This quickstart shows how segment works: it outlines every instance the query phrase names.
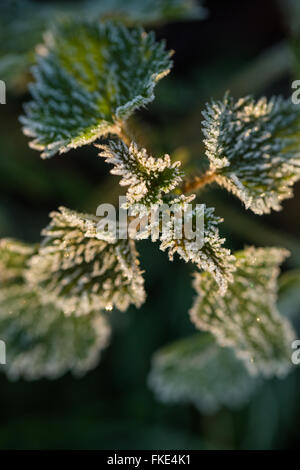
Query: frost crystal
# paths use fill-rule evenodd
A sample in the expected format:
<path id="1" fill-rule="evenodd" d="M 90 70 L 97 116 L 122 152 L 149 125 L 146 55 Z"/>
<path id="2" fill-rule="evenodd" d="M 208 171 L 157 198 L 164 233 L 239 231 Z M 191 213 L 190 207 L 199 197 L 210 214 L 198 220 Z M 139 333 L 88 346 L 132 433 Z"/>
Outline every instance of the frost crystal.
<path id="1" fill-rule="evenodd" d="M 282 200 L 293 196 L 291 187 L 300 177 L 300 156 L 299 145 L 300 117 L 299 108 L 290 102 L 279 97 L 273 98 L 268 102 L 264 97 L 256 102 L 250 97 L 242 98 L 236 101 L 226 93 L 224 100 L 210 103 L 204 113 L 203 130 L 205 136 L 206 154 L 210 162 L 210 172 L 216 175 L 215 181 L 241 199 L 245 206 L 257 214 L 268 213 L 272 210 L 280 210 Z"/>
<path id="2" fill-rule="evenodd" d="M 288 253 L 284 250 L 276 248 L 256 248 L 251 247 L 236 254 L 236 270 L 233 276 L 233 282 L 229 284 L 225 295 L 221 296 L 217 290 L 215 281 L 209 273 L 195 274 L 194 286 L 198 294 L 190 313 L 191 319 L 197 328 L 212 332 L 221 346 L 230 346 L 234 348 L 238 356 L 244 360 L 250 372 L 256 374 L 260 372 L 267 376 L 276 375 L 281 376 L 285 374 L 291 366 L 290 354 L 293 337 L 293 331 L 288 321 L 280 315 L 276 308 L 278 267 Z"/>
<path id="3" fill-rule="evenodd" d="M 62 153 L 74 148 L 87 144 L 109 133 L 119 133 L 120 121 L 125 120 L 137 109 L 145 105 L 154 99 L 154 88 L 158 80 L 168 73 L 171 65 L 170 53 L 166 51 L 163 42 L 156 42 L 153 33 L 147 33 L 139 28 L 130 30 L 121 25 L 111 23 L 85 22 L 66 22 L 46 37 L 46 43 L 33 71 L 36 81 L 30 88 L 34 100 L 25 106 L 26 115 L 21 118 L 25 134 L 34 138 L 30 147 L 43 151 L 42 157 L 50 157 L 58 152 Z"/>
<path id="4" fill-rule="evenodd" d="M 73 314 L 78 315 L 87 314 L 94 310 L 110 310 L 115 307 L 123 311 L 132 303 L 138 307 L 145 301 L 144 282 L 138 263 L 137 254 L 133 240 L 120 240 L 115 243 L 111 243 L 95 238 L 98 218 L 87 214 L 81 214 L 62 207 L 59 212 L 50 213 L 52 220 L 50 224 L 42 233 L 45 237 L 37 254 L 30 259 L 29 268 L 26 274 L 27 281 L 33 286 L 38 285 L 42 301 L 47 303 L 52 302 L 67 314 Z"/>
<path id="5" fill-rule="evenodd" d="M 168 193 L 176 187 L 182 180 L 182 173 L 179 169 L 180 165 L 179 161 L 172 163 L 169 154 L 159 159 L 148 155 L 146 149 L 139 149 L 135 143 L 131 143 L 129 148 L 121 141 L 115 142 L 110 140 L 109 145 L 100 145 L 96 146 L 101 150 L 100 156 L 104 157 L 106 161 L 114 166 L 110 173 L 123 177 L 120 181 L 120 186 L 129 186 L 126 194 L 128 207 L 136 203 L 143 204 L 147 206 L 163 203 L 162 196 Z"/>
<path id="6" fill-rule="evenodd" d="M 211 335 L 202 333 L 176 342 L 164 348 L 156 353 L 153 359 L 151 372 L 149 378 L 149 384 L 160 400 L 167 403 L 174 402 L 193 403 L 202 413 L 209 414 L 217 411 L 224 405 L 234 408 L 244 405 L 257 387 L 259 380 L 250 376 L 242 361 L 238 359 L 230 348 L 223 348 L 216 343 Z"/>

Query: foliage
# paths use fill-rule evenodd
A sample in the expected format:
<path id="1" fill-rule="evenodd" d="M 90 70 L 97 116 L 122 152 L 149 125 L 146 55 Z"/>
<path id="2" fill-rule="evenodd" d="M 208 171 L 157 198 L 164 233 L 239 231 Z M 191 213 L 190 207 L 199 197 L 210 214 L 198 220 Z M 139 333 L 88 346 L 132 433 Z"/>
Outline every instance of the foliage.
<path id="1" fill-rule="evenodd" d="M 300 115 L 299 108 L 287 100 L 280 98 L 273 98 L 268 102 L 264 97 L 256 102 L 250 97 L 242 98 L 236 101 L 227 94 L 222 101 L 217 102 L 213 101 L 204 112 L 203 131 L 205 136 L 206 154 L 210 162 L 209 171 L 215 175 L 215 181 L 240 198 L 242 202 L 256 214 L 268 213 L 272 210 L 281 210 L 281 200 L 292 197 L 291 186 L 300 179 L 300 162 L 299 143 Z"/>
<path id="2" fill-rule="evenodd" d="M 214 279 L 207 273 L 195 274 L 194 285 L 198 295 L 190 312 L 191 319 L 197 328 L 211 332 L 222 346 L 230 346 L 234 348 L 238 356 L 243 359 L 249 371 L 254 374 L 261 373 L 266 376 L 276 375 L 281 376 L 285 374 L 291 366 L 290 353 L 294 334 L 288 321 L 280 315 L 276 308 L 278 267 L 288 254 L 285 250 L 273 248 L 260 248 L 256 249 L 252 247 L 240 252 L 236 253 L 236 268 L 233 283 L 229 285 L 226 293 L 223 297 L 217 292 Z"/>
<path id="3" fill-rule="evenodd" d="M 38 286 L 42 301 L 47 303 L 52 302 L 67 315 L 73 314 L 77 316 L 90 313 L 95 310 L 110 310 L 114 307 L 124 311 L 132 303 L 139 307 L 145 301 L 144 282 L 138 266 L 137 255 L 133 240 L 119 240 L 113 244 L 96 238 L 96 232 L 97 218 L 87 214 L 83 214 L 61 207 L 59 212 L 54 212 L 50 214 L 52 220 L 47 228 L 43 230 L 44 239 L 36 255 L 31 257 L 26 275 L 27 282 L 34 287 Z"/>
<path id="4" fill-rule="evenodd" d="M 142 229 L 136 238 L 121 239 L 99 228 L 100 217 L 63 208 L 50 214 L 51 222 L 42 232 L 44 238 L 39 246 L 28 247 L 20 242 L 4 240 L 0 243 L 1 286 L 0 291 L 0 332 L 10 350 L 8 374 L 12 377 L 38 378 L 59 376 L 68 370 L 84 373 L 97 363 L 100 351 L 107 345 L 110 330 L 104 310 L 126 310 L 132 304 L 139 308 L 145 300 L 144 282 L 135 245 L 141 239 L 150 237 L 173 259 L 175 254 L 198 269 L 194 279 L 197 297 L 191 310 L 191 318 L 196 327 L 206 332 L 176 343 L 155 356 L 149 382 L 164 401 L 192 401 L 202 412 L 218 410 L 222 406 L 241 405 L 247 401 L 259 382 L 259 375 L 284 377 L 291 369 L 290 348 L 294 333 L 288 319 L 280 315 L 277 309 L 277 280 L 280 264 L 287 255 L 286 250 L 278 248 L 251 248 L 232 254 L 218 230 L 223 219 L 215 214 L 215 209 L 204 204 L 202 195 L 197 199 L 196 190 L 214 181 L 238 196 L 246 206 L 259 215 L 281 209 L 281 201 L 292 196 L 292 186 L 299 178 L 299 109 L 280 97 L 273 99 L 245 97 L 236 101 L 227 93 L 222 101 L 208 103 L 204 113 L 204 144 L 209 162 L 208 172 L 186 182 L 178 161 L 173 162 L 169 155 L 157 157 L 146 148 L 140 148 L 128 131 L 127 121 L 134 112 L 153 101 L 156 83 L 170 71 L 172 54 L 166 50 L 164 42 L 157 42 L 153 34 L 135 26 L 130 28 L 114 21 L 101 21 L 90 16 L 113 16 L 102 2 L 103 10 L 82 9 L 81 21 L 68 14 L 46 34 L 44 45 L 39 45 L 37 63 L 33 69 L 35 83 L 30 86 L 32 101 L 25 106 L 25 116 L 21 117 L 24 133 L 32 139 L 30 145 L 47 158 L 96 141 L 102 157 L 112 166 L 111 173 L 120 177 L 120 185 L 126 187 L 126 207 L 137 220 Z M 194 230 L 200 217 L 205 218 L 201 242 L 178 236 L 177 229 L 187 216 Z M 150 0 L 144 1 L 129 16 L 135 24 L 150 8 L 153 20 L 158 16 Z M 155 2 L 156 7 L 174 18 L 184 2 L 178 1 Z M 164 206 L 168 207 L 169 222 L 164 221 Z M 26 54 L 30 40 L 19 55 Z M 159 214 L 153 222 L 152 212 Z M 171 210 L 175 205 L 180 215 Z"/>
<path id="5" fill-rule="evenodd" d="M 96 366 L 99 360 L 99 353 L 107 345 L 110 334 L 110 328 L 104 316 L 94 311 L 81 318 L 67 316 L 58 308 L 50 303 L 46 303 L 42 292 L 40 297 L 37 291 L 27 284 L 24 276 L 29 259 L 35 248 L 10 239 L 2 239 L 0 246 L 1 271 L 0 286 L 0 335 L 6 346 L 6 365 L 2 366 L 3 371 L 13 380 L 22 377 L 30 380 L 39 379 L 43 377 L 56 378 L 69 370 L 78 375 Z"/>
<path id="6" fill-rule="evenodd" d="M 179 170 L 180 162 L 171 163 L 170 155 L 166 155 L 161 158 L 155 158 L 148 155 L 146 149 L 140 149 L 133 141 L 128 148 L 123 141 L 114 142 L 110 141 L 109 145 L 98 146 L 101 151 L 100 155 L 104 158 L 107 163 L 115 165 L 110 173 L 121 177 L 120 186 L 129 186 L 126 196 L 127 200 L 127 207 L 131 206 L 137 203 L 149 206 L 163 203 L 163 195 L 168 193 L 176 187 L 182 180 L 183 173 Z"/>
<path id="7" fill-rule="evenodd" d="M 52 304 L 42 304 L 38 295 L 27 286 L 21 285 L 13 285 L 9 287 L 0 289 L 0 324 L 1 338 L 5 341 L 7 353 L 6 357 L 7 365 L 2 366 L 4 372 L 12 379 L 24 378 L 28 380 L 35 380 L 44 377 L 52 379 L 59 377 L 70 370 L 77 375 L 81 375 L 96 366 L 99 361 L 99 353 L 108 343 L 110 329 L 104 317 L 97 312 L 93 312 L 83 317 L 66 317 L 64 313 Z"/>
<path id="8" fill-rule="evenodd" d="M 187 403 L 191 402 L 204 414 L 215 413 L 223 405 L 234 407 L 242 406 L 249 398 L 259 384 L 259 380 L 251 377 L 248 373 L 246 368 L 230 348 L 223 348 L 217 344 L 211 335 L 204 333 L 177 341 L 158 351 L 153 358 L 152 367 L 149 378 L 149 384 L 159 399 L 165 402 Z"/>
<path id="9" fill-rule="evenodd" d="M 63 153 L 69 150 L 92 142 L 99 137 L 110 133 L 119 134 L 121 121 L 125 120 L 137 109 L 145 105 L 154 99 L 153 90 L 158 80 L 168 73 L 171 63 L 163 42 L 157 44 L 152 33 L 148 34 L 139 28 L 129 30 L 119 24 L 107 23 L 68 22 L 63 24 L 48 36 L 37 66 L 32 70 L 37 82 L 30 87 L 34 100 L 25 106 L 26 116 L 21 119 L 24 126 L 24 133 L 34 138 L 30 146 L 43 151 L 42 157 L 50 157 L 58 152 Z"/>
<path id="10" fill-rule="evenodd" d="M 196 206 L 188 214 L 189 206 L 195 198 L 195 195 L 186 196 L 182 194 L 179 197 L 172 193 L 182 181 L 183 173 L 178 170 L 180 162 L 171 163 L 170 156 L 166 155 L 162 158 L 155 158 L 148 155 L 146 149 L 139 150 L 135 143 L 131 143 L 129 149 L 124 143 L 111 141 L 109 145 L 98 146 L 103 151 L 101 155 L 110 163 L 114 165 L 111 173 L 122 177 L 120 184 L 129 187 L 126 194 L 127 201 L 125 207 L 133 209 L 131 213 L 140 212 L 142 218 L 146 219 L 138 236 L 140 238 L 147 238 L 151 236 L 152 241 L 160 241 L 160 250 L 168 250 L 169 259 L 173 260 L 176 253 L 186 262 L 192 261 L 198 268 L 212 272 L 223 293 L 226 289 L 227 283 L 232 280 L 233 260 L 230 251 L 222 246 L 225 240 L 220 237 L 217 226 L 222 222 L 221 218 L 214 215 L 214 209 L 201 205 Z M 198 233 L 199 238 L 189 239 L 183 229 L 184 223 L 188 217 L 192 220 L 192 225 Z M 196 223 L 196 218 L 205 220 L 205 229 L 203 234 Z"/>

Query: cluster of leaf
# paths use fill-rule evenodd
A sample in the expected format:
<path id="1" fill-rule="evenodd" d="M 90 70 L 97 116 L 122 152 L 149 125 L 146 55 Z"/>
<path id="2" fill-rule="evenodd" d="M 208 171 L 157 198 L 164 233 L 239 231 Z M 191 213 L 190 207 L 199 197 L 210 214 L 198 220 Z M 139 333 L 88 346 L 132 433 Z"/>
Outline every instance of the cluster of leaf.
<path id="1" fill-rule="evenodd" d="M 120 0 L 91 0 L 75 1 L 62 4 L 50 2 L 44 2 L 38 6 L 30 0 L 2 0 L 0 7 L 0 77 L 6 81 L 8 86 L 14 90 L 25 89 L 29 74 L 29 68 L 35 61 L 35 50 L 42 41 L 44 32 L 51 30 L 52 26 L 62 20 L 79 18 L 89 20 L 111 18 L 130 24 L 139 23 L 143 24 L 172 21 L 182 19 L 203 18 L 207 15 L 205 9 L 193 0 L 128 0 L 124 2 Z"/>
<path id="2" fill-rule="evenodd" d="M 171 261 L 176 253 L 186 262 L 192 262 L 200 269 L 211 272 L 219 285 L 221 292 L 225 292 L 228 282 L 232 281 L 233 259 L 229 250 L 222 246 L 225 240 L 220 238 L 217 226 L 223 220 L 215 216 L 213 209 L 207 207 L 203 204 L 193 208 L 189 207 L 196 196 L 177 195 L 173 192 L 178 186 L 182 180 L 182 174 L 179 170 L 180 162 L 171 163 L 169 155 L 157 159 L 148 155 L 146 149 L 139 149 L 134 142 L 128 148 L 124 142 L 116 142 L 110 141 L 108 145 L 99 146 L 102 151 L 101 156 L 114 166 L 111 173 L 122 177 L 120 181 L 121 185 L 128 186 L 125 207 L 130 208 L 133 214 L 140 213 L 140 219 L 147 219 L 138 238 L 147 238 L 151 236 L 152 241 L 160 240 L 160 249 L 167 250 Z M 191 217 L 191 226 L 197 230 L 197 222 L 199 232 L 197 237 L 195 231 L 192 238 L 187 237 L 183 229 L 184 223 L 187 223 L 187 217 Z M 205 227 L 202 234 L 199 226 L 202 217 Z"/>
<path id="3" fill-rule="evenodd" d="M 26 276 L 27 264 L 30 258 L 36 251 L 37 247 L 32 247 L 10 239 L 3 239 L 0 243 L 0 266 L 1 270 L 0 287 L 0 335 L 6 346 L 6 364 L 0 368 L 12 379 L 22 377 L 29 380 L 38 379 L 42 377 L 55 378 L 70 370 L 75 374 L 81 374 L 96 366 L 99 360 L 100 351 L 107 345 L 110 334 L 110 329 L 104 316 L 94 311 L 82 317 L 66 316 L 63 311 L 53 304 L 42 301 L 43 292 L 40 296 L 35 289 L 26 282 Z"/>
<path id="4" fill-rule="evenodd" d="M 215 282 L 208 273 L 196 274 L 194 284 L 198 294 L 190 313 L 195 326 L 211 333 L 203 333 L 181 340 L 161 349 L 154 355 L 148 383 L 160 400 L 167 402 L 191 402 L 203 413 L 214 413 L 224 405 L 232 408 L 242 406 L 261 385 L 262 380 L 275 374 L 281 378 L 291 370 L 291 346 L 295 334 L 286 316 L 295 317 L 299 310 L 299 271 L 286 273 L 279 278 L 279 308 L 285 315 L 280 314 L 276 307 L 278 266 L 287 254 L 284 250 L 272 248 L 249 249 L 236 253 L 237 269 L 234 275 L 234 280 L 223 297 L 217 293 Z"/>
<path id="5" fill-rule="evenodd" d="M 123 142 L 125 122 L 134 111 L 153 100 L 155 84 L 170 70 L 170 54 L 162 43 L 157 43 L 153 35 L 138 28 L 130 30 L 116 23 L 106 23 L 69 21 L 57 27 L 47 38 L 33 73 L 36 81 L 30 88 L 33 99 L 25 108 L 26 115 L 22 119 L 25 133 L 34 139 L 30 145 L 43 152 L 41 156 L 48 157 L 113 134 L 119 138 L 100 145 L 101 155 L 113 166 L 111 173 L 121 177 L 120 184 L 127 187 L 125 207 L 134 215 L 139 214 L 140 231 L 139 238 L 151 237 L 153 241 L 159 240 L 161 250 L 167 250 L 171 260 L 176 252 L 184 261 L 191 261 L 201 272 L 196 272 L 194 284 L 198 294 L 191 312 L 191 317 L 197 328 L 208 331 L 217 339 L 205 335 L 156 357 L 150 382 L 164 400 L 193 400 L 200 408 L 215 409 L 221 404 L 242 403 L 254 388 L 255 380 L 247 373 L 282 376 L 290 370 L 290 344 L 293 338 L 293 331 L 288 321 L 279 316 L 276 306 L 278 268 L 287 252 L 273 248 L 258 249 L 250 248 L 233 256 L 223 245 L 225 240 L 220 237 L 218 227 L 221 219 L 214 214 L 214 210 L 203 205 L 193 205 L 191 213 L 187 210 L 196 196 L 183 194 L 182 175 L 178 162 L 173 163 L 169 156 L 154 158 L 134 143 Z M 26 283 L 43 304 L 52 306 L 76 321 L 76 315 L 88 317 L 97 309 L 110 309 L 114 307 L 124 310 L 132 303 L 139 307 L 145 298 L 141 273 L 138 267 L 134 242 L 107 236 L 99 229 L 99 217 L 79 213 L 63 208 L 51 215 L 52 221 L 44 231 L 45 239 L 28 261 L 25 275 Z M 281 99 L 255 101 L 247 97 L 236 101 L 227 94 L 223 101 L 207 105 L 204 124 L 206 152 L 210 165 L 208 175 L 235 194 L 253 211 L 260 214 L 280 207 L 280 201 L 291 195 L 291 186 L 299 177 L 299 155 L 298 151 L 299 109 Z M 177 233 L 178 223 L 182 225 L 186 215 L 194 229 L 198 218 L 205 217 L 201 243 Z M 223 375 L 218 371 L 224 363 Z M 164 215 L 169 217 L 165 224 Z"/>

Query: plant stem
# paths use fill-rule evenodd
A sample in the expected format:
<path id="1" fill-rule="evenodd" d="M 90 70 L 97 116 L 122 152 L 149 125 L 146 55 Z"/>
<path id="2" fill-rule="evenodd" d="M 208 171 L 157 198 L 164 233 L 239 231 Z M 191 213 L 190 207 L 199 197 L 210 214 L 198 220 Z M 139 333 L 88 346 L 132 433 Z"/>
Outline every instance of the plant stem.
<path id="1" fill-rule="evenodd" d="M 182 189 L 183 193 L 189 193 L 195 191 L 202 188 L 208 184 L 212 183 L 215 179 L 216 175 L 216 173 L 210 172 L 209 171 L 200 176 L 196 176 L 191 180 L 184 182 Z"/>
<path id="2" fill-rule="evenodd" d="M 133 140 L 132 136 L 131 136 L 127 126 L 126 127 L 126 123 L 122 122 L 120 126 L 118 128 L 118 135 L 120 139 L 122 139 L 125 144 L 129 147 L 129 146 Z"/>

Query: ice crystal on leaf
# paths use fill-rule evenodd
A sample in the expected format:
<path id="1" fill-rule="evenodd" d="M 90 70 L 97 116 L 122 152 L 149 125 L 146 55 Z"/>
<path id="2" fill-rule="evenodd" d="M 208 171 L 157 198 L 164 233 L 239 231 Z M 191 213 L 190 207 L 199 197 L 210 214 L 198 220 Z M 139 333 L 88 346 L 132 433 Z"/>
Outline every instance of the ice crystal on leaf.
<path id="1" fill-rule="evenodd" d="M 66 317 L 62 311 L 52 304 L 45 304 L 45 298 L 41 303 L 43 292 L 39 293 L 35 286 L 26 284 L 25 275 L 30 257 L 34 255 L 37 247 L 24 244 L 11 239 L 1 239 L 0 246 L 0 337 L 6 343 L 6 364 L 1 368 L 10 378 L 15 379 L 22 377 L 28 379 L 38 379 L 42 377 L 55 378 L 70 370 L 75 374 L 82 374 L 98 364 L 100 351 L 107 345 L 110 334 L 110 328 L 104 317 L 98 312 L 94 312 L 79 318 L 72 316 Z"/>
<path id="2" fill-rule="evenodd" d="M 212 332 L 220 344 L 234 348 L 238 356 L 244 360 L 250 372 L 254 374 L 261 373 L 267 376 L 277 375 L 282 377 L 291 367 L 290 353 L 293 331 L 287 319 L 281 317 L 276 307 L 277 295 L 277 279 L 279 271 L 278 266 L 288 254 L 285 250 L 276 248 L 256 248 L 251 247 L 236 254 L 236 270 L 233 275 L 233 282 L 229 284 L 225 295 L 221 296 L 217 290 L 215 281 L 209 273 L 197 273 L 193 282 L 198 295 L 190 312 L 191 319 L 197 328 Z"/>
<path id="3" fill-rule="evenodd" d="M 62 153 L 74 148 L 87 144 L 109 133 L 118 133 L 120 129 L 120 122 L 127 119 L 135 110 L 145 105 L 154 99 L 154 88 L 158 80 L 168 73 L 171 65 L 170 53 L 166 51 L 164 42 L 156 42 L 153 33 L 147 33 L 140 28 L 130 30 L 120 24 L 91 22 L 66 22 L 47 35 L 45 45 L 33 71 L 36 80 L 30 89 L 34 100 L 25 106 L 26 116 L 21 117 L 24 133 L 34 139 L 30 144 L 33 148 L 43 151 L 42 157 L 50 157 L 58 152 Z"/>
<path id="4" fill-rule="evenodd" d="M 149 380 L 149 385 L 160 400 L 169 403 L 173 402 L 192 403 L 203 413 L 208 414 L 215 412 L 224 405 L 235 408 L 247 402 L 259 383 L 259 379 L 250 376 L 242 361 L 238 359 L 230 348 L 223 348 L 217 344 L 211 334 L 203 333 L 176 342 L 163 348 L 154 354 Z"/>
<path id="5" fill-rule="evenodd" d="M 0 239 L 0 286 L 5 285 L 11 281 L 15 282 L 18 280 L 22 279 L 24 268 L 26 264 L 30 257 L 34 254 L 35 247 L 29 245 L 13 239 Z"/>
<path id="6" fill-rule="evenodd" d="M 114 165 L 111 171 L 112 174 L 121 176 L 120 186 L 129 186 L 126 196 L 128 207 L 137 203 L 149 206 L 163 203 L 163 195 L 168 193 L 176 187 L 182 180 L 182 172 L 179 170 L 180 162 L 176 162 L 172 163 L 169 155 L 159 158 L 155 158 L 148 155 L 146 149 L 139 149 L 134 142 L 128 147 L 121 141 L 115 142 L 110 140 L 109 145 L 100 145 L 97 147 L 101 150 L 100 156 L 104 157 L 108 163 Z"/>
<path id="7" fill-rule="evenodd" d="M 172 200 L 172 206 L 181 208 L 182 220 L 178 221 L 178 215 L 176 211 L 171 214 L 169 223 L 164 228 L 159 238 L 161 242 L 160 249 L 164 251 L 168 250 L 169 260 L 173 260 L 174 254 L 178 254 L 184 261 L 193 263 L 201 270 L 210 272 L 216 281 L 220 289 L 220 294 L 226 291 L 227 285 L 232 279 L 232 273 L 235 269 L 233 261 L 234 259 L 229 250 L 223 246 L 225 239 L 220 237 L 218 226 L 223 220 L 214 214 L 214 209 L 208 208 L 203 204 L 196 205 L 190 212 L 188 216 L 192 218 L 192 226 L 196 226 L 195 219 L 203 217 L 203 233 L 196 235 L 197 228 L 195 228 L 195 238 L 191 239 L 185 235 L 185 231 L 183 229 L 181 238 L 178 238 L 177 233 L 178 222 L 182 227 L 186 222 L 185 215 L 187 211 L 187 205 L 191 203 L 195 196 L 185 196 L 183 195 Z"/>
<path id="8" fill-rule="evenodd" d="M 16 284 L 0 288 L 0 338 L 6 342 L 6 364 L 2 370 L 12 379 L 24 378 L 28 380 L 35 380 L 43 377 L 56 378 L 70 370 L 77 375 L 81 375 L 98 364 L 101 349 L 107 346 L 110 334 L 110 329 L 105 318 L 96 311 L 82 317 L 67 316 L 52 304 L 42 304 L 38 295 L 25 284 Z"/>
<path id="9" fill-rule="evenodd" d="M 41 299 L 47 303 L 52 302 L 67 314 L 81 315 L 89 313 L 94 310 L 110 310 L 115 307 L 123 311 L 132 303 L 138 307 L 145 301 L 144 282 L 138 263 L 137 254 L 133 240 L 120 240 L 112 243 L 96 238 L 96 229 L 98 218 L 91 215 L 78 213 L 62 207 L 59 212 L 54 212 L 50 215 L 52 219 L 48 227 L 43 230 L 44 239 L 37 254 L 30 259 L 29 266 L 26 276 L 28 282 L 33 286 L 37 285 L 41 293 Z"/>
<path id="10" fill-rule="evenodd" d="M 214 210 L 199 204 L 192 208 L 191 205 L 196 195 L 184 196 L 186 195 L 177 196 L 172 192 L 182 181 L 182 173 L 179 169 L 180 162 L 171 163 L 169 155 L 157 159 L 148 155 L 146 149 L 139 149 L 135 143 L 131 144 L 129 148 L 121 141 L 116 142 L 110 141 L 109 145 L 99 145 L 102 157 L 106 158 L 107 162 L 114 165 L 110 173 L 121 176 L 120 185 L 129 187 L 126 194 L 126 207 L 131 209 L 132 214 L 140 214 L 141 219 L 147 220 L 136 238 L 142 239 L 151 237 L 152 241 L 160 240 L 160 249 L 167 252 L 171 261 L 176 253 L 185 261 L 195 263 L 199 268 L 213 273 L 222 291 L 226 290 L 227 282 L 232 279 L 231 273 L 234 268 L 230 251 L 222 246 L 225 240 L 220 238 L 217 226 L 223 220 L 214 215 Z M 187 237 L 184 228 L 189 221 L 193 230 L 192 237 Z M 204 233 L 195 233 L 202 228 L 198 223 L 200 218 L 204 218 Z"/>
<path id="11" fill-rule="evenodd" d="M 242 98 L 236 101 L 226 93 L 223 101 L 213 102 L 209 104 L 204 112 L 203 131 L 205 136 L 206 154 L 210 162 L 210 172 L 215 175 L 215 181 L 241 199 L 245 206 L 257 214 L 268 213 L 272 210 L 281 210 L 281 201 L 292 196 L 291 186 L 300 178 L 300 109 L 289 101 L 276 96 L 268 101 L 264 97 L 256 101 L 250 97 Z"/>

